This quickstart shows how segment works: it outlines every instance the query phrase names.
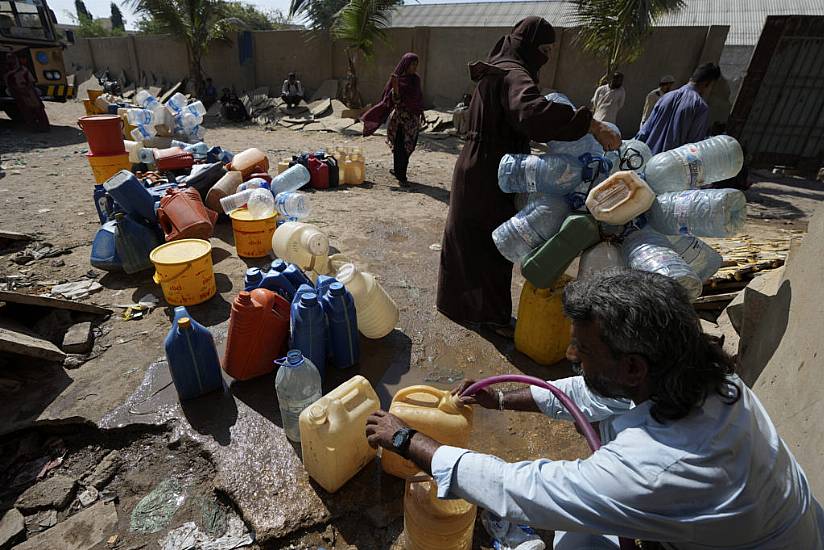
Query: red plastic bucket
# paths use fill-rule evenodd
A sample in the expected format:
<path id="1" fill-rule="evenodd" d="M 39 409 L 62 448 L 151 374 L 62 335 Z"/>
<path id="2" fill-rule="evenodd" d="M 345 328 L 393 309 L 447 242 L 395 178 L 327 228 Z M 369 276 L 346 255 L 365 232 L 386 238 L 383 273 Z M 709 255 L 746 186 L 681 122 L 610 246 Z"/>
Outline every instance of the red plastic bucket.
<path id="1" fill-rule="evenodd" d="M 85 116 L 78 119 L 78 124 L 86 135 L 90 151 L 92 155 L 103 156 L 120 154 L 126 152 L 123 140 L 123 121 L 118 115 L 94 115 L 92 116 Z"/>

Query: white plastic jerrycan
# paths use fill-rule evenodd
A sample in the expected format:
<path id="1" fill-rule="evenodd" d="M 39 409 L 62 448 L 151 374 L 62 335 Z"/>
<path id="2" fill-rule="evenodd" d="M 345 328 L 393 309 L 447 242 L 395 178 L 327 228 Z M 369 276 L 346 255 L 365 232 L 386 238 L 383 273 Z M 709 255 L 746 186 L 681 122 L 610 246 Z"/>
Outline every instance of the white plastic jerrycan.
<path id="1" fill-rule="evenodd" d="M 379 339 L 389 334 L 395 327 L 399 319 L 399 309 L 392 299 L 370 273 L 359 271 L 351 262 L 343 265 L 337 270 L 336 277 L 338 281 L 345 285 L 354 298 L 359 332 L 366 337 L 372 339 Z"/>
<path id="2" fill-rule="evenodd" d="M 272 238 L 272 248 L 277 257 L 289 263 L 293 263 L 306 271 L 315 271 L 316 266 L 325 266 L 328 261 L 329 241 L 327 235 L 314 225 L 301 222 L 285 222 L 277 228 Z"/>
<path id="3" fill-rule="evenodd" d="M 655 194 L 647 184 L 633 171 L 621 171 L 613 174 L 590 191 L 586 200 L 586 205 L 592 215 L 596 220 L 613 225 L 623 225 L 648 210 L 652 205 L 655 199 Z"/>
<path id="4" fill-rule="evenodd" d="M 368 444 L 365 432 L 366 418 L 380 408 L 380 402 L 373 388 L 363 376 L 356 375 L 336 388 L 302 411 L 299 421 L 303 463 L 309 475 L 328 492 L 334 493 L 375 457 L 377 451 Z"/>

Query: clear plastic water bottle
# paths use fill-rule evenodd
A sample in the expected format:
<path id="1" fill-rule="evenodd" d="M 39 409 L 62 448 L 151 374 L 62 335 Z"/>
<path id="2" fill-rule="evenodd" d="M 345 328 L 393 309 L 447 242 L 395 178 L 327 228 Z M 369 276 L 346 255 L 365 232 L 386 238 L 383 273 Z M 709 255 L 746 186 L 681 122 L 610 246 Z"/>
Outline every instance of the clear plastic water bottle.
<path id="1" fill-rule="evenodd" d="M 498 172 L 498 183 L 502 191 L 509 193 L 538 192 L 556 195 L 564 195 L 573 191 L 582 181 L 582 164 L 575 156 L 546 154 L 542 156 L 523 154 L 506 154 L 500 161 Z"/>
<path id="2" fill-rule="evenodd" d="M 501 254 L 511 262 L 520 264 L 523 259 L 533 250 L 541 245 L 557 233 L 559 228 L 570 212 L 569 206 L 564 198 L 545 194 L 536 194 L 530 200 L 525 208 L 495 229 L 492 234 L 492 238 Z"/>
<path id="3" fill-rule="evenodd" d="M 264 219 L 273 215 L 275 211 L 275 201 L 273 195 L 268 189 L 262 188 L 253 189 L 247 201 L 247 208 L 252 219 Z"/>
<path id="4" fill-rule="evenodd" d="M 680 283 L 686 290 L 691 300 L 695 299 L 700 296 L 703 287 L 701 279 L 684 259 L 670 247 L 670 243 L 667 237 L 648 227 L 646 227 L 631 233 L 624 238 L 622 249 L 628 268 L 657 273 L 671 277 Z"/>
<path id="5" fill-rule="evenodd" d="M 205 137 L 206 130 L 203 126 L 197 125 L 189 132 L 189 136 L 193 139 L 197 141 L 203 141 Z"/>
<path id="6" fill-rule="evenodd" d="M 156 136 L 157 133 L 155 127 L 151 126 L 139 125 L 134 129 L 132 130 L 130 134 L 134 141 L 143 141 L 151 139 Z"/>
<path id="7" fill-rule="evenodd" d="M 746 221 L 746 197 L 741 191 L 733 189 L 702 189 L 660 194 L 646 215 L 651 227 L 666 235 L 677 235 L 690 234 L 701 237 L 729 237 L 741 233 Z"/>
<path id="8" fill-rule="evenodd" d="M 184 111 L 189 112 L 202 121 L 207 111 L 205 107 L 200 100 L 193 102 L 185 107 Z"/>
<path id="9" fill-rule="evenodd" d="M 166 103 L 166 107 L 174 114 L 179 113 L 187 104 L 186 97 L 182 93 L 178 92 L 173 95 Z"/>
<path id="10" fill-rule="evenodd" d="M 733 177 L 740 171 L 743 165 L 743 152 L 740 145 L 734 138 L 724 135 L 718 135 L 694 144 L 687 144 L 672 150 L 660 153 L 651 158 L 645 169 L 645 178 L 650 186 L 659 194 L 696 188 Z"/>
<path id="11" fill-rule="evenodd" d="M 146 90 L 139 90 L 135 97 L 135 102 L 143 109 L 151 111 L 153 113 L 156 123 L 160 123 L 162 120 L 159 116 L 165 108 L 156 97 Z"/>
<path id="12" fill-rule="evenodd" d="M 689 235 L 683 236 L 669 236 L 668 239 L 672 247 L 690 266 L 696 273 L 702 281 L 706 281 L 716 273 L 723 263 L 723 257 L 714 249 L 709 245 L 697 237 Z"/>
<path id="13" fill-rule="evenodd" d="M 634 139 L 629 140 L 624 140 L 619 150 L 619 158 L 618 163 L 614 166 L 614 170 L 625 170 L 642 171 L 653 156 L 651 151 L 645 142 Z"/>
<path id="14" fill-rule="evenodd" d="M 238 192 L 243 191 L 249 189 L 255 189 L 264 188 L 268 189 L 270 185 L 265 179 L 261 178 L 253 178 L 239 185 L 237 189 Z"/>
<path id="15" fill-rule="evenodd" d="M 279 215 L 284 217 L 288 221 L 298 221 L 307 218 L 310 212 L 310 207 L 308 199 L 305 194 L 297 192 L 280 192 L 275 198 L 275 205 Z"/>
<path id="16" fill-rule="evenodd" d="M 189 133 L 200 124 L 201 120 L 198 119 L 198 117 L 191 113 L 187 112 L 183 112 L 175 117 L 176 125 L 177 127 L 182 128 L 184 132 Z"/>
<path id="17" fill-rule="evenodd" d="M 310 174 L 307 168 L 301 164 L 296 164 L 274 178 L 270 186 L 273 196 L 283 192 L 296 191 L 305 185 L 310 181 Z"/>
<path id="18" fill-rule="evenodd" d="M 137 126 L 138 125 L 153 125 L 154 117 L 152 111 L 145 109 L 126 109 L 126 114 L 129 124 Z"/>
<path id="19" fill-rule="evenodd" d="M 205 159 L 209 148 L 207 144 L 202 142 L 188 145 L 183 149 L 186 151 L 192 153 L 194 158 L 200 160 Z"/>
<path id="20" fill-rule="evenodd" d="M 141 148 L 138 152 L 138 156 L 141 163 L 146 164 L 154 164 L 155 160 L 154 155 L 152 149 L 146 148 Z"/>
<path id="21" fill-rule="evenodd" d="M 226 196 L 220 199 L 220 204 L 223 212 L 227 214 L 246 205 L 250 196 L 255 189 L 249 189 Z"/>
<path id="22" fill-rule="evenodd" d="M 301 412 L 321 397 L 321 377 L 315 365 L 298 350 L 290 350 L 284 360 L 277 361 L 279 368 L 276 376 L 275 387 L 281 415 L 282 425 L 287 437 L 294 442 L 300 442 L 299 417 Z"/>
<path id="23" fill-rule="evenodd" d="M 177 147 L 185 150 L 190 144 L 188 142 L 184 142 L 179 140 L 172 139 L 170 145 L 172 147 Z"/>

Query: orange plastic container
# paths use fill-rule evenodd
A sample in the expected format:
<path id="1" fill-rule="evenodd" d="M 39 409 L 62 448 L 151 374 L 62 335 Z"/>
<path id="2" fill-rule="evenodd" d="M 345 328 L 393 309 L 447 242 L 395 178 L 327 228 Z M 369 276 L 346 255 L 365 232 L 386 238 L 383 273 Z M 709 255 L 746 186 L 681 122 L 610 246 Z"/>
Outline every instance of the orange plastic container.
<path id="1" fill-rule="evenodd" d="M 257 172 L 268 172 L 269 168 L 269 159 L 263 152 L 256 148 L 249 148 L 235 155 L 230 163 L 227 167 L 227 170 L 235 170 L 241 172 L 245 181 L 253 174 Z"/>
<path id="2" fill-rule="evenodd" d="M 166 242 L 182 239 L 193 238 L 208 240 L 212 235 L 218 214 L 205 206 L 197 189 L 193 188 L 178 189 L 172 188 L 167 190 L 165 195 L 160 199 L 160 206 L 157 211 L 158 222 L 165 235 Z"/>
<path id="3" fill-rule="evenodd" d="M 127 153 L 123 142 L 123 132 L 124 124 L 121 118 L 116 115 L 100 115 L 84 116 L 78 119 L 78 124 L 83 131 L 87 138 L 90 151 L 93 156 L 101 156 L 114 155 Z"/>
<path id="4" fill-rule="evenodd" d="M 226 373 L 238 380 L 246 380 L 270 373 L 274 370 L 274 360 L 285 355 L 289 330 L 290 308 L 289 302 L 276 293 L 266 289 L 255 289 L 250 292 L 241 291 L 233 303 L 228 330 L 226 347 L 222 362 L 222 367 Z"/>

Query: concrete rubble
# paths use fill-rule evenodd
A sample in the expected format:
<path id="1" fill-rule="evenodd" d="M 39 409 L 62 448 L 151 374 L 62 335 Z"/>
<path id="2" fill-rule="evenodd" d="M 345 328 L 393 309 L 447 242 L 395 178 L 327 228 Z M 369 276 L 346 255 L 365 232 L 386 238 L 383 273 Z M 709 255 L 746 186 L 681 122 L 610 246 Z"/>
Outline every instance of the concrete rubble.
<path id="1" fill-rule="evenodd" d="M 24 517 L 16 508 L 12 508 L 5 513 L 0 520 L 0 549 L 5 550 L 20 539 L 24 533 L 25 529 Z"/>
<path id="2" fill-rule="evenodd" d="M 63 509 L 69 504 L 74 496 L 77 485 L 76 480 L 60 475 L 53 476 L 35 484 L 20 495 L 15 503 L 16 508 L 25 513 L 31 513 L 50 508 Z"/>
<path id="3" fill-rule="evenodd" d="M 49 549 L 74 550 L 89 550 L 108 538 L 116 530 L 118 517 L 114 504 L 98 503 L 74 515 L 52 528 L 27 540 L 14 548 L 18 550 L 40 550 Z"/>

